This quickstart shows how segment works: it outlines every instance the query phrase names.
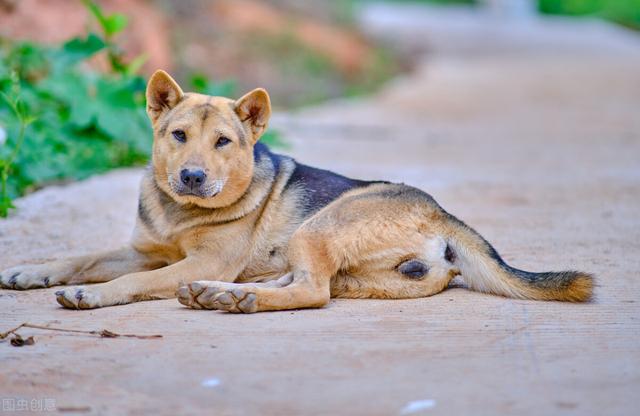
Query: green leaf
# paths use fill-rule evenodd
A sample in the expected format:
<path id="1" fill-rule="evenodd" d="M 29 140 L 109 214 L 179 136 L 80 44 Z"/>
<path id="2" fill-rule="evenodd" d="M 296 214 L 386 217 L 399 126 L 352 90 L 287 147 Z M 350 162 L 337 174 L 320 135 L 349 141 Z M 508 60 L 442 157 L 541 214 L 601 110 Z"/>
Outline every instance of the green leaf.
<path id="1" fill-rule="evenodd" d="M 132 109 L 136 107 L 133 90 L 129 81 L 125 79 L 112 79 L 102 77 L 97 80 L 96 84 L 96 99 L 108 107 L 115 109 Z"/>
<path id="2" fill-rule="evenodd" d="M 107 36 L 111 36 L 116 34 L 122 31 L 128 24 L 128 20 L 126 16 L 122 14 L 116 13 L 109 16 L 104 20 L 103 24 L 103 28 Z"/>
<path id="3" fill-rule="evenodd" d="M 207 89 L 209 85 L 209 81 L 206 75 L 199 73 L 192 73 L 189 79 L 189 82 L 191 86 L 192 91 L 199 93 L 203 93 Z"/>
<path id="4" fill-rule="evenodd" d="M 91 94 L 95 87 L 88 77 L 85 77 L 73 72 L 66 72 L 49 78 L 40 85 L 41 88 L 68 108 L 68 121 L 72 124 L 79 128 L 87 128 L 93 121 L 96 110 L 95 101 L 95 93 Z"/>
<path id="5" fill-rule="evenodd" d="M 61 57 L 65 60 L 68 65 L 85 59 L 104 49 L 106 46 L 105 42 L 97 35 L 91 32 L 86 39 L 76 37 L 67 42 L 63 45 Z"/>
<path id="6" fill-rule="evenodd" d="M 148 59 L 148 55 L 147 54 L 143 54 L 137 57 L 126 66 L 125 74 L 129 76 L 132 76 L 137 74 L 137 73 L 147 60 Z"/>

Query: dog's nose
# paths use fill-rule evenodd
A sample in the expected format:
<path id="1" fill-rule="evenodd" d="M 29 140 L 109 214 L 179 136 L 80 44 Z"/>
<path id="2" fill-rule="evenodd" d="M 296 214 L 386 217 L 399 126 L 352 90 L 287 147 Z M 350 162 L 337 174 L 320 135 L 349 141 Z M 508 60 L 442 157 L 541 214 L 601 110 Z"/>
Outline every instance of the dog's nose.
<path id="1" fill-rule="evenodd" d="M 201 186 L 205 182 L 206 176 L 205 172 L 202 170 L 195 170 L 183 169 L 180 174 L 181 182 L 188 187 L 193 190 Z"/>

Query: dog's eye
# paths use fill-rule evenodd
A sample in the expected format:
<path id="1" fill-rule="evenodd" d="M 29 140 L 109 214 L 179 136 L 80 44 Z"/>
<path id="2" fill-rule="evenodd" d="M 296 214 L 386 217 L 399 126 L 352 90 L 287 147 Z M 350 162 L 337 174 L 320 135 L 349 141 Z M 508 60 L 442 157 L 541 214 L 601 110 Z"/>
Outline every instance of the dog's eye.
<path id="1" fill-rule="evenodd" d="M 215 145 L 216 148 L 220 148 L 232 142 L 231 141 L 231 140 L 226 137 L 222 136 L 217 141 Z"/>
<path id="2" fill-rule="evenodd" d="M 178 141 L 183 143 L 186 142 L 186 135 L 184 131 L 182 130 L 174 130 L 172 133 L 173 137 Z"/>

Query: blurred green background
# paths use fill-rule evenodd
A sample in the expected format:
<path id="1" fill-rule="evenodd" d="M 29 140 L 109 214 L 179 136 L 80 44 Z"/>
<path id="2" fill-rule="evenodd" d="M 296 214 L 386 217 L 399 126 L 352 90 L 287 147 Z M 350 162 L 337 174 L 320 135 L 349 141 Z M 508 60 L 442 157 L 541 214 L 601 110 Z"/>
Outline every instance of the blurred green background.
<path id="1" fill-rule="evenodd" d="M 538 9 L 542 14 L 577 16 L 585 16 L 596 17 L 606 19 L 633 29 L 640 30 L 640 0 L 538 0 Z"/>
<path id="2" fill-rule="evenodd" d="M 640 29 L 640 0 L 531 0 L 530 2 L 535 10 L 542 14 L 553 15 L 561 15 L 577 17 L 595 17 L 605 19 L 637 30 Z M 491 2 L 488 0 L 387 0 L 408 3 L 424 3 L 440 5 L 463 5 L 480 6 Z"/>

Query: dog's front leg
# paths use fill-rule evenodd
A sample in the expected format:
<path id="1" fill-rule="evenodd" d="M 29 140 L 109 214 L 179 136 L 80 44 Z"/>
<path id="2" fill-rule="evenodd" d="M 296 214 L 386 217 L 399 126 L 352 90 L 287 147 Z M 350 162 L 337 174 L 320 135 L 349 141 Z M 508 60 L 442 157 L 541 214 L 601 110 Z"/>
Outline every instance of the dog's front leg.
<path id="1" fill-rule="evenodd" d="M 238 262 L 231 262 L 223 266 L 209 256 L 188 256 L 183 260 L 163 268 L 150 271 L 128 274 L 109 282 L 90 286 L 83 286 L 71 287 L 55 292 L 58 303 L 67 308 L 78 309 L 85 309 L 124 304 L 145 300 L 173 298 L 178 287 L 199 280 L 212 280 L 233 281 L 241 271 L 243 266 Z"/>
<path id="2" fill-rule="evenodd" d="M 20 290 L 47 287 L 58 285 L 106 282 L 129 273 L 155 269 L 163 265 L 161 261 L 137 250 L 131 245 L 120 249 L 87 255 L 62 259 L 42 264 L 27 264 L 13 267 L 0 272 L 0 287 Z"/>

